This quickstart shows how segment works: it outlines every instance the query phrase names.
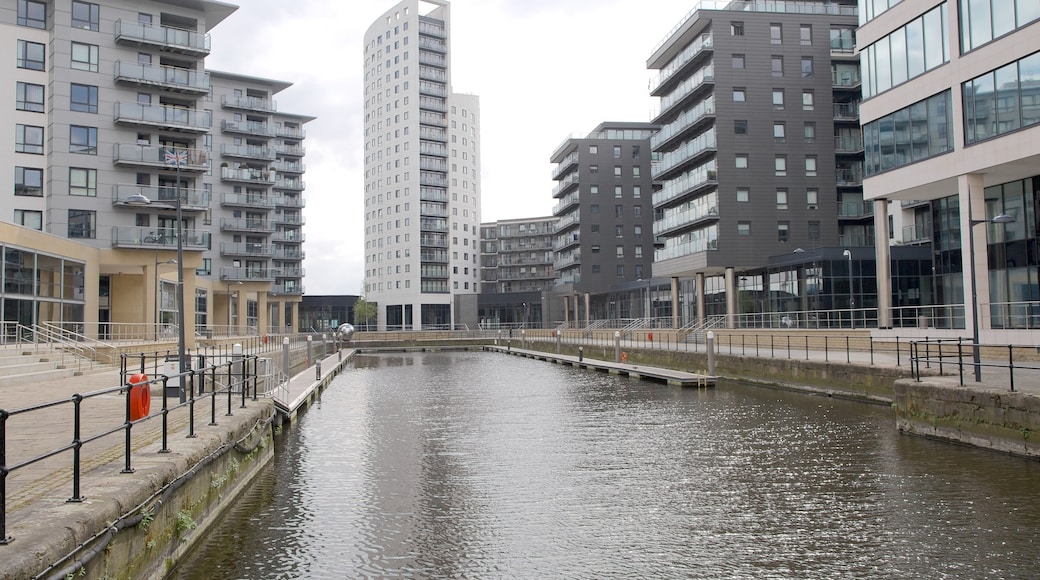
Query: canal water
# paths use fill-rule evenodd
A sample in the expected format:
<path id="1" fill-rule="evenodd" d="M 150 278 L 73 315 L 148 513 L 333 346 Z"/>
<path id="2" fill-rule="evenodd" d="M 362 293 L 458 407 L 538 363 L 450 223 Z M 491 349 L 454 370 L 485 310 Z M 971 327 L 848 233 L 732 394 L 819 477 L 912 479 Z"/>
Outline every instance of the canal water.
<path id="1" fill-rule="evenodd" d="M 713 390 L 683 389 L 500 354 L 449 352 L 358 356 L 302 420 L 277 439 L 277 459 L 219 526 L 172 576 L 185 579 L 354 578 L 911 578 L 1035 578 L 1040 572 L 1040 462 L 898 434 L 890 408 L 724 382 Z"/>

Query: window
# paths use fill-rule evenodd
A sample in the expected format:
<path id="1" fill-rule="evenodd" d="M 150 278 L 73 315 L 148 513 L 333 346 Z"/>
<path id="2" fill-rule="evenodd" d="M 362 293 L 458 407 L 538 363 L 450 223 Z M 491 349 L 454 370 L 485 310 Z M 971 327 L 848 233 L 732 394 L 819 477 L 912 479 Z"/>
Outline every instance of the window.
<path id="1" fill-rule="evenodd" d="M 73 83 L 71 86 L 71 96 L 70 109 L 74 111 L 93 113 L 97 113 L 98 109 L 98 87 Z"/>
<path id="2" fill-rule="evenodd" d="M 810 57 L 801 57 L 801 74 L 802 78 L 807 78 L 813 76 L 813 59 Z"/>
<path id="3" fill-rule="evenodd" d="M 641 147 L 638 145 L 633 145 L 632 148 L 632 157 L 633 159 L 637 159 L 640 157 L 641 153 Z"/>
<path id="4" fill-rule="evenodd" d="M 77 28 L 95 31 L 99 31 L 99 6 L 95 4 L 73 0 L 72 5 L 72 27 Z"/>
<path id="5" fill-rule="evenodd" d="M 776 45 L 782 44 L 782 24 L 774 23 L 770 25 L 770 43 Z"/>
<path id="6" fill-rule="evenodd" d="M 43 178 L 43 169 L 39 168 L 15 167 L 15 179 L 14 194 L 17 196 L 22 196 L 43 197 L 43 192 L 42 186 Z"/>
<path id="7" fill-rule="evenodd" d="M 589 166 L 589 172 L 592 174 L 598 174 L 598 166 L 597 164 L 593 164 Z"/>
<path id="8" fill-rule="evenodd" d="M 596 254 L 600 253 L 600 246 L 596 244 L 595 244 L 591 246 L 591 253 Z"/>
<path id="9" fill-rule="evenodd" d="M 69 209 L 68 212 L 68 238 L 86 238 L 91 239 L 95 238 L 95 233 L 94 229 L 95 221 L 95 211 Z"/>
<path id="10" fill-rule="evenodd" d="M 614 168 L 614 176 L 617 177 L 621 177 L 622 175 L 622 167 L 619 165 L 615 165 Z"/>
<path id="11" fill-rule="evenodd" d="M 807 24 L 800 24 L 800 44 L 804 46 L 812 45 L 812 26 Z"/>
<path id="12" fill-rule="evenodd" d="M 47 7 L 46 3 L 32 0 L 18 0 L 17 13 L 17 25 L 41 29 L 47 29 L 47 24 L 46 17 Z"/>
<path id="13" fill-rule="evenodd" d="M 14 209 L 14 223 L 21 226 L 43 231 L 42 230 L 42 211 L 26 210 Z"/>
<path id="14" fill-rule="evenodd" d="M 746 120 L 734 120 L 734 134 L 739 135 L 746 135 L 748 131 L 748 126 Z"/>
<path id="15" fill-rule="evenodd" d="M 619 278 L 624 278 L 624 265 L 619 263 L 616 267 L 616 277 Z"/>
<path id="16" fill-rule="evenodd" d="M 41 71 L 45 70 L 45 45 L 40 43 L 31 42 L 23 40 L 18 40 L 17 51 L 17 66 L 21 68 Z"/>
<path id="17" fill-rule="evenodd" d="M 620 145 L 617 145 L 613 146 L 613 158 L 617 159 L 621 158 L 622 153 L 622 149 Z"/>
<path id="18" fill-rule="evenodd" d="M 589 148 L 589 153 L 593 155 L 599 154 L 598 153 L 598 146 L 596 145 L 590 145 Z"/>
<path id="19" fill-rule="evenodd" d="M 615 237 L 618 238 L 623 238 L 624 236 L 624 226 L 622 225 L 616 225 L 615 228 Z"/>
<path id="20" fill-rule="evenodd" d="M 97 128 L 72 125 L 70 127 L 70 153 L 86 154 L 93 155 L 97 155 Z"/>
<path id="21" fill-rule="evenodd" d="M 779 143 L 784 143 L 786 140 L 786 127 L 784 122 L 774 122 L 773 127 L 773 132 L 774 142 Z"/>
<path id="22" fill-rule="evenodd" d="M 619 204 L 615 206 L 615 216 L 619 218 L 624 216 L 624 206 Z"/>
<path id="23" fill-rule="evenodd" d="M 592 204 L 590 207 L 590 213 L 595 215 L 600 213 L 600 208 L 599 204 Z"/>
<path id="24" fill-rule="evenodd" d="M 745 56 L 742 54 L 732 54 L 732 69 L 745 69 Z"/>
<path id="25" fill-rule="evenodd" d="M 804 125 L 804 138 L 805 142 L 810 143 L 815 142 L 816 134 L 816 126 L 814 122 L 806 122 Z"/>
<path id="26" fill-rule="evenodd" d="M 814 155 L 811 156 L 806 156 L 805 161 L 805 172 L 806 176 L 817 176 L 817 157 Z"/>
<path id="27" fill-rule="evenodd" d="M 814 188 L 806 189 L 806 196 L 807 208 L 810 210 L 814 210 L 818 209 L 818 190 Z"/>
<path id="28" fill-rule="evenodd" d="M 616 248 L 616 257 L 619 258 L 624 258 L 624 254 L 625 254 L 623 245 L 617 245 Z"/>
<path id="29" fill-rule="evenodd" d="M 809 241 L 814 242 L 819 242 L 821 239 L 821 222 L 817 221 L 809 221 L 807 225 L 807 234 Z"/>
<path id="30" fill-rule="evenodd" d="M 749 202 L 750 192 L 749 188 L 745 187 L 738 187 L 736 190 L 736 202 Z"/>
<path id="31" fill-rule="evenodd" d="M 633 228 L 634 237 L 639 238 L 641 238 L 642 233 L 642 229 L 641 225 L 634 225 Z"/>
<path id="32" fill-rule="evenodd" d="M 772 102 L 774 110 L 784 110 L 784 89 L 773 89 L 772 94 Z"/>
<path id="33" fill-rule="evenodd" d="M 731 22 L 730 28 L 732 36 L 744 36 L 744 23 L 739 21 Z"/>
<path id="34" fill-rule="evenodd" d="M 641 170 L 640 166 L 636 165 L 635 164 L 632 168 L 632 177 L 635 178 L 639 178 L 641 175 Z"/>
<path id="35" fill-rule="evenodd" d="M 782 155 L 777 155 L 775 158 L 775 176 L 787 176 L 787 162 L 786 156 Z"/>
<path id="36" fill-rule="evenodd" d="M 773 55 L 771 58 L 771 73 L 773 77 L 783 77 L 783 57 L 778 55 Z"/>
<path id="37" fill-rule="evenodd" d="M 736 154 L 735 159 L 735 167 L 739 169 L 744 169 L 748 167 L 748 154 Z"/>
<path id="38" fill-rule="evenodd" d="M 641 215 L 641 205 L 637 205 L 633 206 L 633 216 L 637 218 L 642 216 Z"/>
<path id="39" fill-rule="evenodd" d="M 739 221 L 737 224 L 737 232 L 739 236 L 751 236 L 751 222 L 747 221 Z"/>
<path id="40" fill-rule="evenodd" d="M 42 85 L 20 82 L 16 82 L 16 110 L 35 112 L 44 112 L 44 86 Z"/>
<path id="41" fill-rule="evenodd" d="M 777 226 L 778 242 L 785 243 L 789 241 L 789 232 L 790 226 L 789 222 L 778 222 Z"/>
<path id="42" fill-rule="evenodd" d="M 637 199 L 641 198 L 641 186 L 639 185 L 634 185 L 632 189 L 632 198 Z"/>
<path id="43" fill-rule="evenodd" d="M 77 168 L 74 167 L 69 169 L 69 195 L 78 196 L 97 197 L 97 169 Z"/>
<path id="44" fill-rule="evenodd" d="M 598 194 L 599 190 L 598 185 L 590 185 L 590 194 L 594 195 Z"/>
<path id="45" fill-rule="evenodd" d="M 72 41 L 71 50 L 71 62 L 70 67 L 73 69 L 94 72 L 98 72 L 99 68 L 99 46 Z"/>
<path id="46" fill-rule="evenodd" d="M 802 99 L 802 108 L 807 111 L 814 110 L 814 91 L 810 90 L 803 90 Z"/>
<path id="47" fill-rule="evenodd" d="M 622 198 L 623 192 L 622 186 L 618 185 L 616 185 L 614 189 L 614 197 L 617 198 Z"/>
<path id="48" fill-rule="evenodd" d="M 16 126 L 16 152 L 35 154 L 43 154 L 44 150 L 44 127 L 24 125 L 20 124 Z"/>
<path id="49" fill-rule="evenodd" d="M 732 96 L 734 102 L 746 102 L 746 88 L 734 88 L 733 91 L 733 98 Z"/>

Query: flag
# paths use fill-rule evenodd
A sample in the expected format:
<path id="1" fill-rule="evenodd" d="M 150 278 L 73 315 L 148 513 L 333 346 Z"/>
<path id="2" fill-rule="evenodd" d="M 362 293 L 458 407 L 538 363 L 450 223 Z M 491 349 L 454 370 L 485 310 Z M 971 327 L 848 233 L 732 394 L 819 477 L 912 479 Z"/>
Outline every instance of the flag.
<path id="1" fill-rule="evenodd" d="M 178 149 L 168 148 L 165 149 L 164 162 L 167 165 L 179 166 L 187 164 L 188 158 L 188 149 Z"/>

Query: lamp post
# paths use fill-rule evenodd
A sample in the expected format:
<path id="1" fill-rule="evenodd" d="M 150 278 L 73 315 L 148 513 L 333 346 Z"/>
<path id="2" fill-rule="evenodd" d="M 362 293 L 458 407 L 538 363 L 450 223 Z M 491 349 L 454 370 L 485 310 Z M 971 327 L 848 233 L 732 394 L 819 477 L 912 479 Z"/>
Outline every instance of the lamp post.
<path id="1" fill-rule="evenodd" d="M 855 315 L 854 311 L 855 307 L 853 280 L 852 251 L 848 249 L 845 249 L 842 255 L 847 258 L 848 262 L 849 272 L 848 276 L 850 288 L 850 320 L 851 328 L 855 329 Z"/>
<path id="2" fill-rule="evenodd" d="M 1000 224 L 1013 223 L 1016 219 L 1009 215 L 1001 213 L 990 219 L 976 220 L 971 218 L 971 209 L 969 204 L 968 210 L 969 238 L 969 255 L 971 275 L 971 295 L 973 319 L 972 323 L 973 333 L 973 339 L 972 352 L 975 382 L 981 382 L 981 369 L 980 342 L 979 321 L 977 291 L 974 237 L 973 232 L 976 225 L 987 223 Z"/>
<path id="3" fill-rule="evenodd" d="M 153 331 L 153 341 L 157 341 L 157 334 L 159 323 L 159 277 L 158 266 L 165 264 L 175 264 L 179 263 L 175 259 L 170 259 L 160 263 L 156 255 L 155 264 L 155 286 L 153 294 L 153 306 L 154 310 Z"/>

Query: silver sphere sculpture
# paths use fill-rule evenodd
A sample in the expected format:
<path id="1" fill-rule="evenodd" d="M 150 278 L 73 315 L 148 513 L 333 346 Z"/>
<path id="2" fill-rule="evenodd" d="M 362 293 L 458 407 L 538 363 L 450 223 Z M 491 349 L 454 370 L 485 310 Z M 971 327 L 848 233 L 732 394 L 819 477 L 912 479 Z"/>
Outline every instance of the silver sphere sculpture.
<path id="1" fill-rule="evenodd" d="M 344 323 L 339 326 L 336 331 L 336 335 L 338 340 L 345 341 L 351 340 L 355 332 L 354 326 L 348 323 Z"/>

